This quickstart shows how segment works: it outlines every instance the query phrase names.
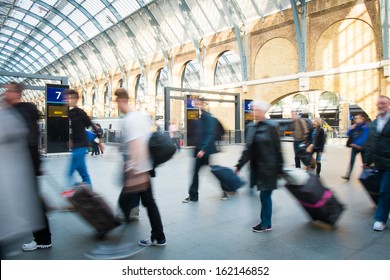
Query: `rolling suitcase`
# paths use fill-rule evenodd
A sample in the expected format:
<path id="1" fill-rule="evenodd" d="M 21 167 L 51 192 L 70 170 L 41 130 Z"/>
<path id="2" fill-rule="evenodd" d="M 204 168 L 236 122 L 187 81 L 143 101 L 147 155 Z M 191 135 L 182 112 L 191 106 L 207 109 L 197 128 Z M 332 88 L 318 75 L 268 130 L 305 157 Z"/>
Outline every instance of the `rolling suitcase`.
<path id="1" fill-rule="evenodd" d="M 217 178 L 220 182 L 223 190 L 229 192 L 235 192 L 239 188 L 246 184 L 246 182 L 231 169 L 231 168 L 218 165 L 211 165 L 211 171 Z"/>
<path id="2" fill-rule="evenodd" d="M 73 206 L 78 213 L 97 230 L 99 237 L 102 237 L 111 230 L 120 225 L 120 222 L 115 218 L 111 209 L 102 197 L 98 194 L 90 190 L 89 186 L 83 183 L 79 183 L 74 189 L 64 192 L 62 196 L 66 197 Z"/>
<path id="3" fill-rule="evenodd" d="M 286 184 L 286 187 L 290 192 L 299 202 L 309 215 L 314 221 L 321 221 L 331 225 L 335 225 L 342 212 L 344 211 L 344 207 L 337 199 L 332 191 L 324 186 L 321 182 L 318 177 L 312 174 L 309 174 L 308 181 L 303 185 L 298 185 Z"/>
<path id="4" fill-rule="evenodd" d="M 380 189 L 378 172 L 377 170 L 370 168 L 366 168 L 368 169 L 363 169 L 363 170 L 359 178 L 360 181 L 367 192 L 375 204 L 377 205 L 378 201 L 379 191 Z"/>

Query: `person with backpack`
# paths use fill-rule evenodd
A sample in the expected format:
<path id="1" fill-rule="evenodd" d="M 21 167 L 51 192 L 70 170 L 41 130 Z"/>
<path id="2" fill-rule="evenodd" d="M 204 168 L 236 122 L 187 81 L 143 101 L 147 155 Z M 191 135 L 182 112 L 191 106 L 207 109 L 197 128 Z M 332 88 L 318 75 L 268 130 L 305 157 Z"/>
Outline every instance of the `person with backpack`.
<path id="1" fill-rule="evenodd" d="M 125 88 L 120 88 L 115 91 L 116 101 L 121 112 L 125 114 L 123 128 L 122 147 L 122 151 L 124 155 L 125 162 L 124 171 L 124 185 L 118 199 L 120 203 L 125 203 L 127 196 L 134 197 L 134 194 L 138 194 L 143 205 L 147 208 L 147 212 L 151 227 L 151 232 L 150 237 L 139 241 L 139 245 L 144 246 L 157 246 L 161 247 L 166 245 L 166 239 L 159 210 L 152 194 L 152 187 L 150 179 L 150 171 L 154 168 L 149 150 L 149 144 L 151 133 L 151 120 L 139 112 L 135 111 L 129 104 L 129 95 Z"/>
<path id="2" fill-rule="evenodd" d="M 366 125 L 365 118 L 362 114 L 356 114 L 354 117 L 355 124 L 351 126 L 347 133 L 349 137 L 351 143 L 347 143 L 347 147 L 351 147 L 351 154 L 349 166 L 347 173 L 341 179 L 349 180 L 352 172 L 355 161 L 356 156 L 360 153 L 362 158 L 362 162 L 364 162 L 364 154 L 363 152 L 364 146 L 368 138 L 368 134 L 369 130 L 368 126 Z"/>
<path id="3" fill-rule="evenodd" d="M 297 168 L 301 168 L 300 146 L 303 144 L 307 144 L 309 138 L 310 128 L 305 120 L 306 119 L 301 118 L 297 111 L 292 111 L 291 113 L 291 117 L 293 121 L 294 125 L 293 138 L 294 138 L 293 145 L 294 151 L 295 167 Z"/>
<path id="4" fill-rule="evenodd" d="M 201 167 L 205 165 L 209 165 L 209 156 L 217 152 L 217 149 L 214 142 L 215 140 L 215 131 L 216 123 L 214 117 L 210 113 L 205 110 L 205 103 L 202 99 L 198 99 L 194 101 L 195 103 L 195 107 L 200 110 L 200 118 L 197 122 L 195 129 L 195 148 L 194 153 L 195 161 L 194 165 L 192 182 L 189 188 L 188 192 L 189 196 L 182 201 L 184 203 L 197 202 L 199 199 L 199 195 L 198 191 L 199 187 L 199 172 Z M 223 198 L 224 197 L 228 198 L 228 194 L 224 192 Z"/>

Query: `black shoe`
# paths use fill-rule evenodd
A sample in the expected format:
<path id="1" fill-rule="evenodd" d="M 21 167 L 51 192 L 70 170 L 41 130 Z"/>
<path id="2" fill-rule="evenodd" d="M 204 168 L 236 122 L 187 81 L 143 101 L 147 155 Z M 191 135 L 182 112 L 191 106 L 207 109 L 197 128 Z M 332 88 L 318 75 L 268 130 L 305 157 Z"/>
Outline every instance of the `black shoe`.
<path id="1" fill-rule="evenodd" d="M 351 178 L 348 176 L 343 176 L 340 178 L 347 180 L 347 181 Z"/>
<path id="2" fill-rule="evenodd" d="M 272 230 L 272 227 L 265 227 L 260 224 L 257 225 L 253 227 L 252 228 L 254 232 L 263 233 L 263 232 L 267 232 Z"/>
<path id="3" fill-rule="evenodd" d="M 185 203 L 196 202 L 199 200 L 197 199 L 195 199 L 188 197 L 186 198 L 181 202 Z"/>

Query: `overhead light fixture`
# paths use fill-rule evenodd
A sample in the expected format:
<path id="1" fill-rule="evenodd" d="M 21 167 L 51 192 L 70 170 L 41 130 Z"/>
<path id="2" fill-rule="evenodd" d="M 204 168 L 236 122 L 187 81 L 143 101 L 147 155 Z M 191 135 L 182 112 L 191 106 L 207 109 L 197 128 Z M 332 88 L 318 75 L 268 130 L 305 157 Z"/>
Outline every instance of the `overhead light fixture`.
<path id="1" fill-rule="evenodd" d="M 39 13 L 48 13 L 49 11 L 49 10 L 39 5 L 38 6 Z"/>

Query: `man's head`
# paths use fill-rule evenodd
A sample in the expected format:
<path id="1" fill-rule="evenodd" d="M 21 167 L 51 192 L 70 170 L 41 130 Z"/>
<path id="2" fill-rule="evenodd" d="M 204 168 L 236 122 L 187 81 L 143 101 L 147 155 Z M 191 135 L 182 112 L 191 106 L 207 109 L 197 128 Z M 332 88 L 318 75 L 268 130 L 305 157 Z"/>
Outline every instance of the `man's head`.
<path id="1" fill-rule="evenodd" d="M 194 99 L 194 107 L 200 109 L 200 110 L 204 110 L 206 105 L 206 103 L 204 99 L 202 98 L 196 98 L 198 99 Z"/>
<path id="2" fill-rule="evenodd" d="M 298 112 L 296 111 L 291 111 L 291 118 L 294 120 L 298 119 L 300 116 Z"/>
<path id="3" fill-rule="evenodd" d="M 122 88 L 120 88 L 116 90 L 114 94 L 116 97 L 116 101 L 118 105 L 119 110 L 123 113 L 127 113 L 129 108 L 129 104 L 128 103 L 129 99 L 129 95 L 126 89 Z"/>
<path id="4" fill-rule="evenodd" d="M 389 113 L 390 107 L 390 98 L 382 95 L 381 97 L 380 95 L 377 101 L 377 105 L 378 113 L 380 116 L 384 116 L 388 111 Z"/>
<path id="5" fill-rule="evenodd" d="M 5 94 L 5 100 L 10 104 L 15 104 L 21 102 L 21 98 L 24 87 L 22 84 L 15 82 L 11 82 L 7 84 L 6 84 L 4 88 L 6 89 Z"/>
<path id="6" fill-rule="evenodd" d="M 255 121 L 262 121 L 266 119 L 266 115 L 265 117 L 266 112 L 270 109 L 271 105 L 263 101 L 257 100 L 255 100 L 251 102 L 251 108 L 253 111 L 253 116 Z"/>
<path id="7" fill-rule="evenodd" d="M 365 121 L 365 117 L 361 114 L 359 113 L 355 115 L 354 118 L 355 123 L 359 124 Z"/>
<path id="8" fill-rule="evenodd" d="M 65 90 L 64 95 L 64 99 L 69 105 L 69 107 L 75 107 L 78 101 L 79 97 L 79 96 L 78 92 L 72 89 L 68 89 L 70 90 Z"/>

